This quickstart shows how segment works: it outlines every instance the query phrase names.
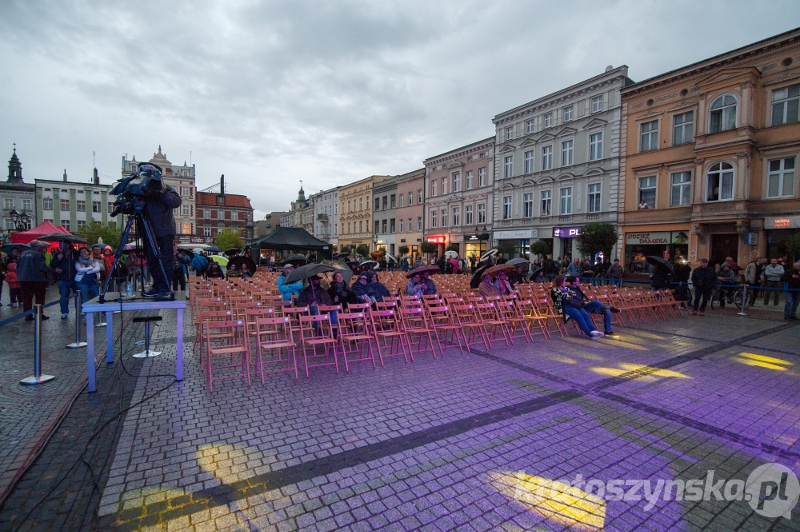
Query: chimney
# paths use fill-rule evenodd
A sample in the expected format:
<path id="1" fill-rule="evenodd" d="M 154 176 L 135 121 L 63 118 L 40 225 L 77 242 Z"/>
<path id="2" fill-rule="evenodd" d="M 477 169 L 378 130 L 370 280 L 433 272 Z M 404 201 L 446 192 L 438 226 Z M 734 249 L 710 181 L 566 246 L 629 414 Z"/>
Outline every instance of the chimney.
<path id="1" fill-rule="evenodd" d="M 224 174 L 221 175 L 220 184 L 220 194 L 224 195 L 225 193 L 225 187 Z"/>
<path id="2" fill-rule="evenodd" d="M 93 182 L 95 185 L 99 185 L 100 184 L 98 172 L 97 168 L 94 168 L 93 175 Z"/>
<path id="3" fill-rule="evenodd" d="M 63 182 L 67 182 L 68 180 L 66 169 L 64 169 L 63 176 Z"/>

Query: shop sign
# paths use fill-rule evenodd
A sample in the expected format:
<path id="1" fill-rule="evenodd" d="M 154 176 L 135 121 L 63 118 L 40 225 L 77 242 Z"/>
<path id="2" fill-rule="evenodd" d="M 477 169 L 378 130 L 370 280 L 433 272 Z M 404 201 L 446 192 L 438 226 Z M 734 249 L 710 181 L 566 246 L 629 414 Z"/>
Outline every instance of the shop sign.
<path id="1" fill-rule="evenodd" d="M 538 238 L 538 229 L 529 229 L 525 230 L 520 230 L 498 231 L 494 232 L 494 239 L 498 240 L 513 239 L 527 239 Z"/>
<path id="2" fill-rule="evenodd" d="M 626 245 L 666 245 L 670 244 L 671 234 L 670 232 L 637 232 L 633 233 L 626 233 Z"/>
<path id="3" fill-rule="evenodd" d="M 800 216 L 781 216 L 777 217 L 765 218 L 765 223 L 764 225 L 765 229 L 783 229 L 800 228 Z"/>
<path id="4" fill-rule="evenodd" d="M 447 238 L 443 235 L 437 235 L 433 236 L 430 236 L 426 238 L 426 242 L 433 244 L 444 244 L 445 242 L 445 238 Z"/>
<path id="5" fill-rule="evenodd" d="M 553 238 L 577 238 L 580 234 L 581 227 L 553 227 Z"/>

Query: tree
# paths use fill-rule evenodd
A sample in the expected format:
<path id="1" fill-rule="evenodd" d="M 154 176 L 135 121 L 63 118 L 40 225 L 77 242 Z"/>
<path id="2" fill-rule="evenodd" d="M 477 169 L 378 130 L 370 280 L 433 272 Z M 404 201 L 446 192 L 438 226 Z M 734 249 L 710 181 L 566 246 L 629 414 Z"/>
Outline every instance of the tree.
<path id="1" fill-rule="evenodd" d="M 457 244 L 451 244 L 446 247 L 446 251 L 453 251 L 458 252 L 459 250 L 459 245 Z"/>
<path id="2" fill-rule="evenodd" d="M 356 252 L 357 254 L 363 256 L 361 257 L 366 257 L 368 256 L 370 251 L 369 246 L 365 244 L 361 244 L 356 247 Z"/>
<path id="3" fill-rule="evenodd" d="M 401 255 L 407 255 L 409 251 L 409 246 L 405 245 L 402 245 L 398 247 L 398 251 Z"/>
<path id="4" fill-rule="evenodd" d="M 243 246 L 243 241 L 239 234 L 239 230 L 231 227 L 226 227 L 217 234 L 214 241 L 215 245 L 223 251 L 232 248 L 237 248 L 241 249 Z"/>
<path id="5" fill-rule="evenodd" d="M 538 239 L 531 243 L 530 247 L 530 251 L 532 255 L 545 256 L 551 253 L 551 246 L 546 242 L 540 239 Z"/>
<path id="6" fill-rule="evenodd" d="M 109 245 L 116 250 L 120 243 L 123 229 L 115 224 L 103 224 L 97 221 L 92 221 L 91 223 L 78 228 L 78 235 L 86 240 L 89 245 L 97 243 L 102 239 L 102 243 Z"/>
<path id="7" fill-rule="evenodd" d="M 512 256 L 515 251 L 515 246 L 509 241 L 501 241 L 496 247 L 499 253 L 501 253 L 507 258 L 512 258 Z"/>
<path id="8" fill-rule="evenodd" d="M 800 260 L 800 234 L 795 234 L 787 240 L 786 248 L 790 259 L 794 261 Z"/>
<path id="9" fill-rule="evenodd" d="M 434 253 L 437 251 L 438 247 L 437 245 L 427 242 L 422 242 L 420 248 L 420 249 L 423 254 L 427 254 Z"/>
<path id="10" fill-rule="evenodd" d="M 346 245 L 342 245 L 344 246 L 341 246 L 339 252 L 342 254 L 349 254 L 351 251 L 351 247 Z"/>
<path id="11" fill-rule="evenodd" d="M 610 259 L 612 248 L 616 245 L 619 236 L 614 226 L 607 223 L 594 222 L 584 226 L 577 240 L 579 250 L 585 256 L 592 256 L 598 252 L 602 252 L 605 257 Z"/>

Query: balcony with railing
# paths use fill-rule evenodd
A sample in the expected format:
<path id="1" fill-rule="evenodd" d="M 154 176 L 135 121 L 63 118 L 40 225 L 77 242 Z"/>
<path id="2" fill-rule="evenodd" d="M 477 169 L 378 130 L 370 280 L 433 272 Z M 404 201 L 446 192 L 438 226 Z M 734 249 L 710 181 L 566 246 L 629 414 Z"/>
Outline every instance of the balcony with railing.
<path id="1" fill-rule="evenodd" d="M 323 213 L 319 213 L 318 215 L 317 213 L 317 221 L 322 222 L 320 223 L 325 223 L 327 224 L 329 220 L 328 218 L 328 214 Z"/>

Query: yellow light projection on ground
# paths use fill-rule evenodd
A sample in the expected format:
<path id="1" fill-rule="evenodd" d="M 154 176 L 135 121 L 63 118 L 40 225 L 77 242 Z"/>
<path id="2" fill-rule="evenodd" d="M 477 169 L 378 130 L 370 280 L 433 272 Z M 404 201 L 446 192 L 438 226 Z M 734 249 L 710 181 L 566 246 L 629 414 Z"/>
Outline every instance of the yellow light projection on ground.
<path id="1" fill-rule="evenodd" d="M 753 353 L 741 352 L 734 360 L 745 365 L 781 371 L 787 371 L 788 367 L 793 365 L 791 362 L 781 359 Z"/>
<path id="2" fill-rule="evenodd" d="M 489 474 L 489 482 L 497 491 L 525 508 L 572 530 L 581 530 L 594 531 L 603 529 L 607 505 L 603 499 L 567 484 L 537 476 L 529 475 L 522 472 L 495 472 Z"/>
<path id="3" fill-rule="evenodd" d="M 198 448 L 196 452 L 196 462 L 204 471 L 213 475 L 224 483 L 228 484 L 254 476 L 256 473 L 247 460 L 262 458 L 264 453 L 252 448 L 235 446 L 230 444 L 207 444 Z"/>
<path id="4" fill-rule="evenodd" d="M 573 359 L 563 356 L 554 356 L 550 357 L 552 360 L 568 364 L 577 364 L 577 361 Z"/>
<path id="5" fill-rule="evenodd" d="M 597 367 L 590 368 L 590 370 L 596 373 L 618 377 L 623 376 L 632 372 L 642 372 L 628 377 L 647 382 L 657 381 L 656 377 L 671 378 L 682 378 L 687 379 L 691 377 L 682 373 L 664 369 L 653 368 L 649 366 L 638 364 L 624 363 L 620 363 L 619 368 Z"/>

